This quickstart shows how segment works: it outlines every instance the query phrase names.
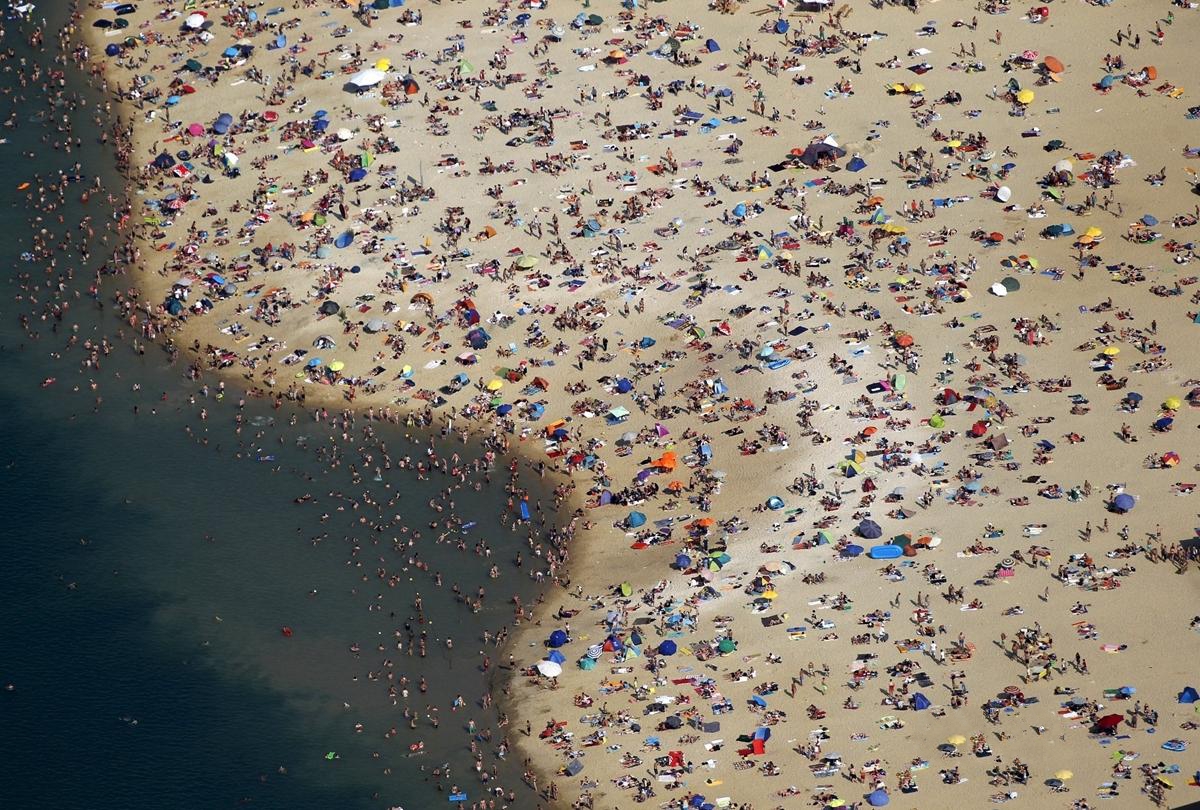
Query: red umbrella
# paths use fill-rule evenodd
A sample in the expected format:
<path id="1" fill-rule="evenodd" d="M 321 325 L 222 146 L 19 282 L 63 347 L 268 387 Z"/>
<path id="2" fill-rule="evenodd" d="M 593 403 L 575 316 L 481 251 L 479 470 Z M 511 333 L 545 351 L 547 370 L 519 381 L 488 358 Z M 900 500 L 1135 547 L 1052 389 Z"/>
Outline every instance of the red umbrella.
<path id="1" fill-rule="evenodd" d="M 269 123 L 278 120 L 278 113 L 273 110 L 267 110 L 262 113 L 263 120 Z"/>
<path id="2" fill-rule="evenodd" d="M 1102 731 L 1107 732 L 1115 732 L 1122 721 L 1124 719 L 1122 715 L 1116 714 L 1111 714 L 1100 718 L 1097 722 L 1097 728 Z"/>

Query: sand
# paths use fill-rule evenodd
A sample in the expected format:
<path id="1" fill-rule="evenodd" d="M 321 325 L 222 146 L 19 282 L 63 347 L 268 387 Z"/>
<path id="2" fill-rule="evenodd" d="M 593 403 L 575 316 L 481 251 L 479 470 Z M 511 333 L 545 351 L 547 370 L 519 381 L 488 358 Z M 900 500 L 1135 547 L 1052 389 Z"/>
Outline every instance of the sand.
<path id="1" fill-rule="evenodd" d="M 1123 749 L 1133 778 L 1115 778 L 1123 807 L 1165 790 L 1168 806 L 1186 800 L 1195 758 L 1159 749 L 1166 739 L 1194 740 L 1192 706 L 1175 702 L 1195 668 L 1194 571 L 1162 560 L 1193 534 L 1189 495 L 1197 444 L 1188 343 L 1196 331 L 1187 246 L 1197 207 L 1187 160 L 1197 12 L 1166 4 L 1049 3 L 1044 22 L 943 1 L 910 11 L 855 2 L 841 19 L 732 3 L 727 12 L 666 2 L 630 13 L 609 1 L 526 9 L 417 2 L 360 17 L 331 3 L 301 3 L 253 23 L 222 5 L 141 4 L 124 32 L 90 27 L 112 12 L 86 12 L 94 62 L 130 123 L 131 206 L 125 262 L 151 306 L 136 322 L 259 395 L 406 413 L 508 437 L 535 464 L 572 485 L 561 518 L 576 516 L 568 570 L 512 647 L 519 669 L 537 663 L 560 609 L 575 610 L 561 677 L 514 676 L 512 713 L 535 732 L 517 740 L 557 802 L 630 807 L 637 791 L 613 780 L 648 780 L 655 803 L 703 797 L 756 808 L 860 803 L 880 784 L 896 807 L 979 806 L 1010 790 L 1026 806 L 1095 802 Z M 1050 681 L 1034 681 L 1008 647 L 1023 627 L 1061 664 Z M 640 631 L 639 658 L 605 650 L 588 672 L 575 663 L 606 638 L 605 614 L 623 607 L 622 644 Z M 1144 720 L 1115 742 L 1090 733 L 1090 719 L 1135 708 L 1159 712 L 1154 736 Z M 904 534 L 941 542 L 889 564 L 844 553 Z M 678 708 L 642 717 L 652 698 L 685 699 L 696 723 L 720 721 L 720 731 L 654 729 Z M 749 702 L 755 688 L 774 682 L 764 699 L 775 723 L 764 754 L 738 752 L 767 716 Z M 1094 563 L 1089 591 L 1054 578 L 1075 554 Z M 811 168 L 790 158 L 823 139 L 841 149 L 832 164 Z M 947 757 L 937 746 L 982 733 L 991 756 Z M 1111 149 L 1117 184 L 1094 189 L 1079 178 Z M 710 678 L 732 710 L 716 716 L 687 678 Z M 984 706 L 1011 685 L 1033 701 L 986 718 Z M 737 651 L 697 662 L 691 645 L 729 634 Z M 386 58 L 384 82 L 350 93 L 345 82 Z M 1053 198 L 1040 183 L 1062 159 L 1073 182 Z M 1063 686 L 1104 708 L 1065 718 Z M 581 747 L 600 706 L 612 713 L 601 745 Z M 677 553 L 701 560 L 723 547 L 731 561 L 673 571 Z M 988 774 L 1019 759 L 1031 768 L 1027 785 Z M 681 650 L 649 672 L 650 654 L 668 635 Z M 571 740 L 538 741 L 547 718 L 564 721 Z M 1124 57 L 1112 88 L 1101 91 L 1105 54 Z M 907 660 L 930 681 L 923 687 L 887 670 Z M 668 633 L 661 621 L 684 608 L 695 628 Z M 951 707 L 951 673 L 964 672 L 966 704 Z M 132 31 L 144 39 L 112 58 L 102 50 Z M 865 654 L 871 677 L 851 691 L 852 665 Z M 571 751 L 585 764 L 579 777 L 556 776 Z M 1181 765 L 1167 790 L 1149 764 Z M 877 542 L 854 535 L 864 517 L 880 524 Z M 1126 516 L 1109 511 L 1121 491 L 1138 499 Z M 1074 772 L 1061 794 L 1044 784 L 1063 768 Z M 929 599 L 923 637 L 914 618 L 919 594 Z M 1129 685 L 1135 697 L 1114 703 L 1103 691 Z M 1096 384 L 1109 345 L 1112 386 Z M 1048 239 L 1043 229 L 1064 222 L 1077 233 Z M 651 55 L 677 39 L 682 60 Z M 754 583 L 764 564 L 791 572 Z M 225 136 L 211 129 L 221 112 L 234 120 Z M 467 334 L 481 326 L 491 338 L 473 349 Z M 833 753 L 841 763 L 817 774 L 811 766 Z M 681 750 L 685 769 L 653 761 Z M 636 504 L 598 506 L 604 491 Z M 946 785 L 938 772 L 954 767 L 965 781 Z M 209 16 L 195 31 L 184 20 L 196 9 Z M 970 660 L 939 658 L 970 643 Z M 1139 44 L 1110 40 L 1129 25 Z M 918 690 L 934 708 L 907 707 Z M 813 604 L 843 596 L 848 610 Z M 132 98 L 133 76 L 153 78 Z"/>

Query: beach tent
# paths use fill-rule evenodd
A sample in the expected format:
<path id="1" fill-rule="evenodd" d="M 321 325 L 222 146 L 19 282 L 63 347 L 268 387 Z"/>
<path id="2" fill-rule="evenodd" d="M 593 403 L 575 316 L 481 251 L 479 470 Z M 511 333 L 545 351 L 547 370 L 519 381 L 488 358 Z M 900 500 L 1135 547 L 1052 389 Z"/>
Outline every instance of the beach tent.
<path id="1" fill-rule="evenodd" d="M 546 660 L 561 664 L 565 662 L 565 657 L 558 649 L 554 649 L 546 656 Z"/>
<path id="2" fill-rule="evenodd" d="M 714 53 L 720 51 L 721 49 L 719 45 L 715 39 L 710 38 L 706 40 L 705 46 L 706 50 L 710 53 Z"/>
<path id="3" fill-rule="evenodd" d="M 546 645 L 552 648 L 557 648 L 561 647 L 567 643 L 568 639 L 567 633 L 563 630 L 557 629 L 550 634 Z"/>
<path id="4" fill-rule="evenodd" d="M 848 162 L 846 169 L 852 172 L 857 172 L 867 167 L 865 160 L 858 155 L 856 155 Z"/>
<path id="5" fill-rule="evenodd" d="M 1178 694 L 1178 703 L 1191 704 L 1200 702 L 1200 694 L 1195 687 L 1187 686 Z"/>
<path id="6" fill-rule="evenodd" d="M 823 141 L 808 145 L 798 156 L 798 160 L 805 165 L 814 168 L 823 161 L 839 159 L 845 156 L 845 150 L 837 146 Z"/>
<path id="7" fill-rule="evenodd" d="M 918 711 L 927 709 L 932 705 L 928 698 L 921 693 L 916 693 L 913 699 L 913 709 L 918 710 Z"/>
<path id="8" fill-rule="evenodd" d="M 628 515 L 626 521 L 627 525 L 632 528 L 638 528 L 645 524 L 647 519 L 644 513 L 636 511 L 631 511 Z"/>

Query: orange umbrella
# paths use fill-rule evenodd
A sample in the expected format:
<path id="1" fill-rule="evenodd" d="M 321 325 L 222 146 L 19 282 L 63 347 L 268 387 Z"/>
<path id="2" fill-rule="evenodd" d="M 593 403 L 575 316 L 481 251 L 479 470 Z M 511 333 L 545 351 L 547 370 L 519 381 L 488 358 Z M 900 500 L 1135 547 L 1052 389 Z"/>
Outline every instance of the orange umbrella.
<path id="1" fill-rule="evenodd" d="M 1051 56 L 1047 56 L 1042 62 L 1050 73 L 1061 73 L 1065 70 L 1063 63 L 1055 57 Z"/>
<path id="2" fill-rule="evenodd" d="M 1143 69 L 1145 72 L 1149 80 L 1156 80 L 1158 76 L 1157 70 L 1155 66 L 1148 66 Z"/>
<path id="3" fill-rule="evenodd" d="M 670 471 L 674 470 L 677 464 L 676 453 L 668 451 L 654 462 L 654 466 Z"/>
<path id="4" fill-rule="evenodd" d="M 666 489 L 669 491 L 678 491 L 682 490 L 684 485 L 681 481 L 677 480 L 673 480 L 667 485 Z"/>

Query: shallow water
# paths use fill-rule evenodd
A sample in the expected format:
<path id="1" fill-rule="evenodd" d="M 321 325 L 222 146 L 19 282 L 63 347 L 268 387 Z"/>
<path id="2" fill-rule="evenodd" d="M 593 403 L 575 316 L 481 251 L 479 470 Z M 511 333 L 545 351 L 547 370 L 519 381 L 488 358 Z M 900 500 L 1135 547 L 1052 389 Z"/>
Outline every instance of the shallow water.
<path id="1" fill-rule="evenodd" d="M 0 590 L 6 621 L 0 624 L 0 682 L 13 688 L 0 694 L 0 780 L 5 808 L 252 807 L 283 808 L 425 807 L 446 801 L 427 783 L 428 769 L 450 761 L 451 779 L 476 799 L 482 794 L 469 769 L 467 717 L 490 725 L 495 715 L 477 706 L 485 681 L 479 670 L 480 633 L 509 623 L 508 596 L 533 597 L 536 587 L 509 564 L 518 542 L 496 523 L 506 498 L 499 484 L 456 496 L 458 515 L 479 522 L 467 544 L 484 535 L 496 551 L 492 561 L 430 542 L 428 500 L 450 481 L 441 475 L 426 483 L 396 469 L 356 487 L 343 464 L 333 471 L 317 457 L 315 448 L 332 445 L 333 428 L 300 411 L 297 425 L 260 403 L 247 404 L 241 441 L 234 433 L 235 397 L 186 404 L 195 387 L 153 347 L 142 357 L 116 336 L 119 323 L 81 298 L 62 326 L 78 324 L 80 338 L 108 336 L 116 348 L 99 371 L 80 372 L 81 353 L 42 323 L 40 340 L 26 342 L 16 324 L 17 273 L 42 270 L 17 258 L 26 246 L 10 239 L 0 248 L 7 284 L 0 305 L 0 467 L 3 567 Z M 374 575 L 379 564 L 395 574 L 405 561 L 354 521 L 362 510 L 339 511 L 330 491 L 361 493 L 369 487 L 379 500 L 402 490 L 395 512 L 427 536 L 417 547 L 432 569 L 446 572 L 444 588 L 413 568 L 391 588 Z M 75 160 L 111 179 L 111 159 L 95 144 L 68 158 L 43 146 L 41 124 L 23 124 L 9 134 L 6 157 L 33 148 L 44 157 L 21 165 L 0 190 L 0 227 L 3 233 L 28 234 L 30 216 L 12 178 L 67 168 Z M 442 728 L 410 731 L 386 695 L 386 682 L 367 678 L 388 657 L 397 676 L 428 677 L 431 691 L 409 697 L 413 707 L 441 706 Z M 430 641 L 427 659 L 374 648 L 405 622 L 418 589 L 424 596 Z M 489 588 L 486 607 L 473 615 L 448 592 L 456 580 L 472 596 L 480 583 Z M 395 458 L 408 452 L 399 429 L 376 426 Z M 515 784 L 520 773 L 501 763 L 500 784 Z M 408 745 L 423 740 L 428 753 L 409 758 Z M 453 714 L 449 702 L 462 693 L 468 709 Z M 89 212 L 98 222 L 110 213 L 92 201 Z M 487 578 L 493 560 L 504 570 L 500 580 Z M 303 492 L 315 495 L 313 504 L 292 503 Z M 496 740 L 481 746 L 492 764 Z M 106 297 L 130 280 L 114 278 Z M 392 724 L 401 730 L 394 740 L 382 738 Z M 201 403 L 210 411 L 207 423 L 197 417 Z M 452 652 L 441 640 L 453 628 Z M 361 659 L 348 649 L 361 643 Z"/>

